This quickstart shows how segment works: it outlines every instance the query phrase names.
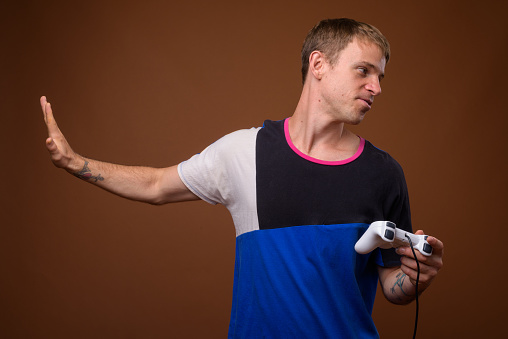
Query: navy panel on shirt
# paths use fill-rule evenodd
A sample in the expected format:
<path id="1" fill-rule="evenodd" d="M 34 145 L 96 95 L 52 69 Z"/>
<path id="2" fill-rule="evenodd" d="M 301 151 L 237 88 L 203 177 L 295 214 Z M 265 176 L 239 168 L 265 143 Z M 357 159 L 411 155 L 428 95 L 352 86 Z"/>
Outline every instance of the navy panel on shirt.
<path id="1" fill-rule="evenodd" d="M 376 148 L 367 141 L 361 155 L 353 161 L 343 165 L 332 166 L 315 163 L 301 157 L 290 148 L 284 136 L 284 121 L 266 121 L 264 127 L 259 131 L 256 144 L 256 171 L 257 205 L 259 224 L 260 229 L 268 229 L 301 225 L 322 225 L 352 223 L 369 223 L 379 220 L 389 220 L 395 222 L 397 226 L 410 225 L 410 220 L 403 220 L 408 213 L 403 213 L 401 209 L 407 198 L 402 196 L 405 189 L 404 184 L 400 179 L 402 172 L 397 163 L 386 153 Z M 400 182 L 401 188 L 392 187 Z"/>

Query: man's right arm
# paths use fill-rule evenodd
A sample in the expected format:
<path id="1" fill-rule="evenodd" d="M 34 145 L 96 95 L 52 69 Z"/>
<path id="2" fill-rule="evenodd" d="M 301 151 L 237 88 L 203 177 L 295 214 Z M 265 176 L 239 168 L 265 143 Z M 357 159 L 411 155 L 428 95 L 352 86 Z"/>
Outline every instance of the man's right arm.
<path id="1" fill-rule="evenodd" d="M 156 168 L 137 166 L 125 166 L 103 162 L 86 158 L 74 152 L 59 129 L 53 115 L 50 104 L 43 95 L 40 101 L 46 125 L 48 129 L 48 137 L 45 142 L 52 161 L 55 166 L 63 169 L 77 177 L 113 193 L 128 199 L 145 202 L 152 204 L 161 204 L 182 201 L 199 200 L 183 183 L 178 175 L 177 166 L 162 168 Z"/>

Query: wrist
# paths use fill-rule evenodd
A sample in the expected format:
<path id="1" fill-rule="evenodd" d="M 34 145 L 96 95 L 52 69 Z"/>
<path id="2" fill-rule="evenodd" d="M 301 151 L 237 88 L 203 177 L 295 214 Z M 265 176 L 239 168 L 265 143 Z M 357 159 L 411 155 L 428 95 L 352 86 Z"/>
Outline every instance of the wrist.
<path id="1" fill-rule="evenodd" d="M 81 156 L 77 154 L 75 154 L 75 156 L 71 159 L 69 161 L 65 169 L 68 173 L 73 174 L 73 175 L 80 172 L 84 167 L 86 162 L 85 159 Z"/>

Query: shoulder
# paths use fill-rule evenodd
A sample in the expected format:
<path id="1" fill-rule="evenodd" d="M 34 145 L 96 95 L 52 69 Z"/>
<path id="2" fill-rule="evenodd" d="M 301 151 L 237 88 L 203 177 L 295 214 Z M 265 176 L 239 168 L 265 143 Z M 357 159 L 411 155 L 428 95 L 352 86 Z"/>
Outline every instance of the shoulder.
<path id="1" fill-rule="evenodd" d="M 229 157 L 240 152 L 244 152 L 254 148 L 257 134 L 262 127 L 253 128 L 247 129 L 243 129 L 235 131 L 224 136 L 213 143 L 205 149 L 205 151 L 214 150 L 212 151 L 218 155 Z"/>
<path id="2" fill-rule="evenodd" d="M 378 175 L 388 178 L 392 178 L 396 177 L 404 179 L 404 172 L 402 167 L 396 159 L 392 157 L 389 153 L 375 146 L 369 141 L 365 140 L 365 144 L 363 156 L 362 163 L 372 169 L 375 169 Z"/>
<path id="3" fill-rule="evenodd" d="M 371 160 L 386 164 L 387 165 L 401 168 L 401 167 L 397 160 L 391 156 L 388 152 L 381 149 L 373 145 L 370 141 L 366 140 L 365 141 L 365 151 Z"/>
<path id="4" fill-rule="evenodd" d="M 183 162 L 185 167 L 189 167 L 193 166 L 203 168 L 208 168 L 209 171 L 213 167 L 217 169 L 228 165 L 229 163 L 237 161 L 242 157 L 248 156 L 255 151 L 256 136 L 260 128 L 252 128 L 248 129 L 237 130 L 222 137 L 211 144 L 198 154 L 196 154 L 186 161 Z"/>
<path id="5" fill-rule="evenodd" d="M 261 128 L 262 127 L 253 127 L 249 129 L 243 129 L 232 132 L 224 136 L 216 141 L 215 143 L 231 143 L 247 141 L 253 138 L 255 138 L 258 132 Z"/>
<path id="6" fill-rule="evenodd" d="M 254 157 L 256 136 L 259 128 L 253 128 L 240 130 L 227 134 L 210 145 L 201 152 L 193 156 L 189 159 L 180 163 L 178 167 L 178 172 L 183 182 L 195 195 L 208 202 L 214 204 L 218 203 L 227 204 L 231 199 L 231 192 L 234 192 L 241 185 L 234 185 L 240 182 L 238 179 L 253 171 L 254 166 L 252 165 Z"/>

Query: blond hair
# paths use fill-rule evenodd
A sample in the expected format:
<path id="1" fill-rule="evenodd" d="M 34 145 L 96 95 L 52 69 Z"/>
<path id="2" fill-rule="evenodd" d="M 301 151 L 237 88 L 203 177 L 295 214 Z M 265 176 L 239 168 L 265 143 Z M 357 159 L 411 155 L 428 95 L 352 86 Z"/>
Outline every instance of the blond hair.
<path id="1" fill-rule="evenodd" d="M 380 31 L 372 25 L 345 18 L 338 19 L 327 19 L 321 21 L 311 29 L 306 38 L 303 45 L 301 54 L 302 60 L 302 82 L 305 83 L 306 78 L 308 71 L 310 54 L 314 51 L 319 51 L 323 53 L 331 64 L 334 64 L 340 52 L 355 38 L 376 44 L 381 48 L 387 63 L 390 57 L 390 47 L 388 41 Z"/>

